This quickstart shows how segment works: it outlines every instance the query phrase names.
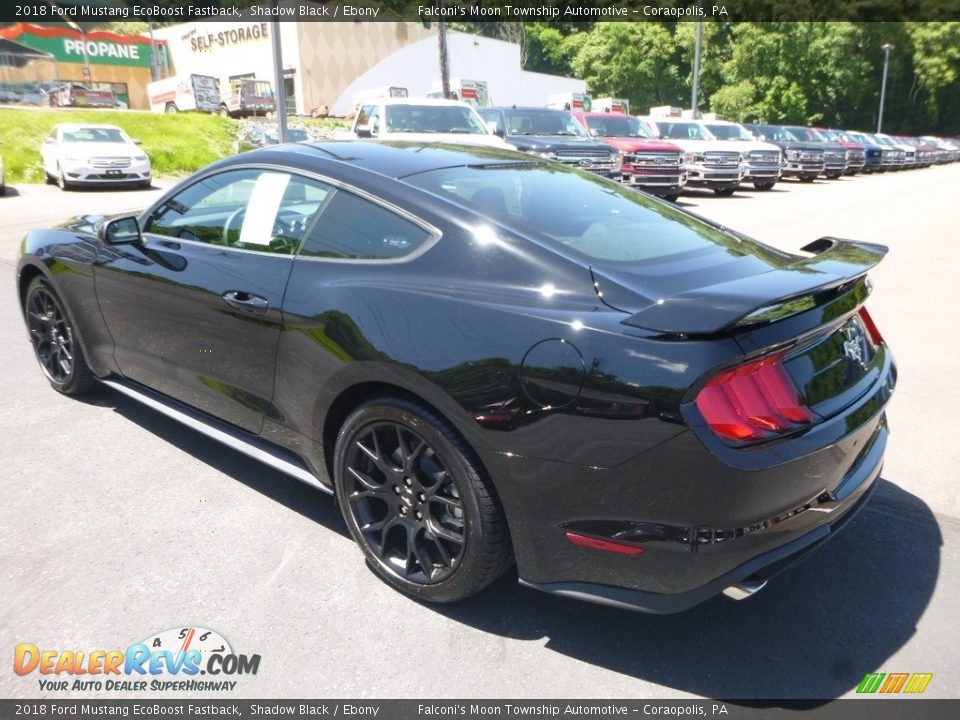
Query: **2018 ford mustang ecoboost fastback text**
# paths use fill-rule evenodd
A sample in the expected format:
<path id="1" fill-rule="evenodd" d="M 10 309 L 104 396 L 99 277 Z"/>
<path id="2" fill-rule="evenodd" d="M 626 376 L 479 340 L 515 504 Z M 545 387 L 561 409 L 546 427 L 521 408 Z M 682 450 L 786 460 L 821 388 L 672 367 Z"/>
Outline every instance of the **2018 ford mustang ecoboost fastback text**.
<path id="1" fill-rule="evenodd" d="M 798 255 L 781 252 L 607 179 L 503 149 L 411 143 L 345 142 L 274 147 L 219 161 L 180 183 L 139 216 L 84 216 L 25 237 L 17 269 L 20 300 L 37 359 L 53 388 L 70 395 L 103 383 L 274 467 L 336 495 L 350 530 L 372 568 L 395 588 L 426 600 L 451 602 L 477 592 L 515 564 L 522 584 L 561 594 L 655 612 L 680 611 L 722 591 L 741 598 L 834 533 L 866 500 L 880 472 L 888 433 L 884 409 L 896 381 L 892 357 L 863 304 L 871 288 L 865 273 L 887 252 L 882 246 L 822 237 Z"/>

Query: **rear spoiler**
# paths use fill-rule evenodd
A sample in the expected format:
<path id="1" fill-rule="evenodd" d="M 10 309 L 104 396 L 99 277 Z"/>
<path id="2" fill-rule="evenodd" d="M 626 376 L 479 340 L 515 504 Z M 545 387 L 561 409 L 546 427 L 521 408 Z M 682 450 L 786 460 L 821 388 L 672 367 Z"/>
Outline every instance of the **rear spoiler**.
<path id="1" fill-rule="evenodd" d="M 624 320 L 623 324 L 669 335 L 711 335 L 736 327 L 770 322 L 804 311 L 821 304 L 823 297 L 831 291 L 854 283 L 881 261 L 888 251 L 887 247 L 877 244 L 823 237 L 804 246 L 801 250 L 814 255 L 763 273 L 685 292 L 670 298 L 665 298 Z"/>

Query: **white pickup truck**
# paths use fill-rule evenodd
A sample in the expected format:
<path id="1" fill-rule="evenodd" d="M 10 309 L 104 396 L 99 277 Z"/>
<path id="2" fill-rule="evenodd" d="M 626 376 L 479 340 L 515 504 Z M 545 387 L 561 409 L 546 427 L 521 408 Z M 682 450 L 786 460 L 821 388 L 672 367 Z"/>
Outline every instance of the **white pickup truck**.
<path id="1" fill-rule="evenodd" d="M 729 121 L 714 120 L 703 123 L 717 139 L 735 141 L 744 155 L 744 176 L 743 181 L 752 183 L 757 190 L 770 190 L 781 179 L 783 166 L 781 149 L 776 145 L 758 140 L 743 126 Z"/>
<path id="2" fill-rule="evenodd" d="M 710 132 L 702 122 L 680 118 L 655 116 L 642 119 L 652 126 L 658 136 L 679 146 L 684 150 L 687 175 L 687 187 L 712 189 L 719 196 L 730 196 L 737 190 L 745 174 L 745 156 L 740 142 L 719 140 Z"/>
<path id="3" fill-rule="evenodd" d="M 393 97 L 362 104 L 358 107 L 353 127 L 353 134 L 359 138 L 391 139 L 412 142 L 437 142 L 498 147 L 506 149 L 510 147 L 504 140 L 494 134 L 472 106 L 464 102 L 439 99 L 414 99 Z"/>

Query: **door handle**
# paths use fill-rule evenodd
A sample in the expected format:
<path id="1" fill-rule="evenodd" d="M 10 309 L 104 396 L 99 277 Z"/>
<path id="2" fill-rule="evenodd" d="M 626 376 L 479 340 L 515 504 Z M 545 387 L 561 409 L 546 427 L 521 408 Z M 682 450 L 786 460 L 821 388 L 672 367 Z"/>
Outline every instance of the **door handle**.
<path id="1" fill-rule="evenodd" d="M 265 298 L 243 291 L 229 291 L 222 294 L 222 299 L 230 306 L 248 313 L 259 314 L 265 313 L 269 307 L 269 303 Z"/>

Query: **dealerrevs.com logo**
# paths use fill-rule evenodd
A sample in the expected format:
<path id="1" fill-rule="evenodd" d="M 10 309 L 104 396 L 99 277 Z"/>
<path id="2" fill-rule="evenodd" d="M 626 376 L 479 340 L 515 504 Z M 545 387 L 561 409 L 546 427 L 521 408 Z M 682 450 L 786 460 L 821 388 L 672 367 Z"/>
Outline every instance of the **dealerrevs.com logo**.
<path id="1" fill-rule="evenodd" d="M 238 683 L 237 676 L 256 675 L 261 659 L 259 654 L 237 654 L 227 639 L 217 632 L 203 627 L 168 628 L 124 649 L 62 650 L 41 648 L 31 643 L 16 644 L 14 655 L 14 672 L 21 676 L 39 675 L 38 682 L 40 691 L 107 691 L 130 692 L 185 691 L 233 691 Z"/>

